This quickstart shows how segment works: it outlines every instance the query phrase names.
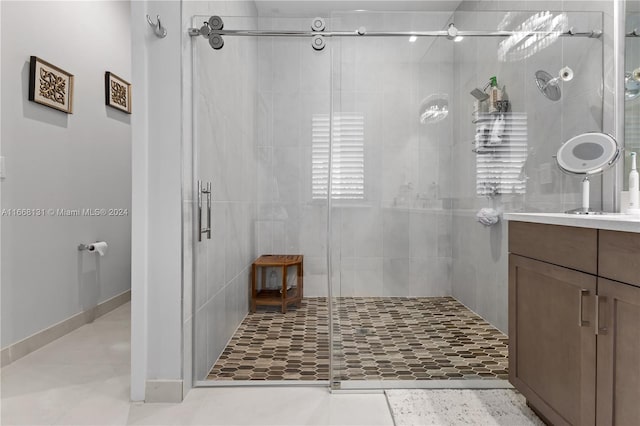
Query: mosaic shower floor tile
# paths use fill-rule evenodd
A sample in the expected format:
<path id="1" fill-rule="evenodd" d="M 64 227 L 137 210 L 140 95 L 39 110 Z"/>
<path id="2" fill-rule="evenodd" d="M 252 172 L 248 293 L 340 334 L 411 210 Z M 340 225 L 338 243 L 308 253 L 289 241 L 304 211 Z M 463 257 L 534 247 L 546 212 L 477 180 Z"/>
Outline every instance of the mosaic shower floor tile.
<path id="1" fill-rule="evenodd" d="M 336 352 L 336 366 L 342 380 L 442 380 L 465 379 L 508 379 L 507 364 L 508 338 L 452 297 L 433 298 L 339 298 L 334 326 L 341 332 L 333 345 Z M 275 309 L 263 309 L 246 317 L 208 375 L 209 380 L 329 380 L 328 311 L 325 298 L 305 298 L 300 309 L 292 309 L 284 315 Z"/>

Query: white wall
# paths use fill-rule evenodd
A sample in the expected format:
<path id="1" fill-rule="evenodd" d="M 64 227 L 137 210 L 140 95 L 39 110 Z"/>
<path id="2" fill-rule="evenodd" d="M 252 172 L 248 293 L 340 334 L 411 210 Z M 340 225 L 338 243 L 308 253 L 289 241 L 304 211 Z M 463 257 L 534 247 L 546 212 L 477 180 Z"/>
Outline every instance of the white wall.
<path id="1" fill-rule="evenodd" d="M 129 2 L 38 2 L 4 1 L 0 5 L 2 12 L 2 89 L 2 155 L 6 157 L 7 177 L 2 182 L 2 208 L 123 208 L 131 210 L 131 139 L 130 116 L 104 105 L 104 71 L 110 71 L 127 80 L 131 80 Z M 130 217 L 14 217 L 2 216 L 2 344 L 3 348 L 130 289 Z M 74 111 L 71 115 L 28 101 L 29 55 L 35 55 L 75 74 Z M 77 251 L 78 244 L 104 240 L 110 245 L 109 253 L 104 257 Z"/>
<path id="2" fill-rule="evenodd" d="M 181 232 L 182 222 L 181 201 L 182 155 L 181 151 L 182 129 L 181 54 L 182 37 L 180 1 L 165 1 L 149 2 L 131 2 L 131 18 L 134 97 L 140 99 L 139 103 L 133 102 L 132 128 L 133 132 L 132 169 L 133 214 L 132 219 L 132 367 L 131 399 L 143 400 L 147 397 L 145 387 L 154 391 L 153 398 L 175 401 L 182 398 L 182 287 Z M 168 32 L 166 39 L 157 38 L 146 22 L 145 14 L 153 16 L 159 15 Z"/>

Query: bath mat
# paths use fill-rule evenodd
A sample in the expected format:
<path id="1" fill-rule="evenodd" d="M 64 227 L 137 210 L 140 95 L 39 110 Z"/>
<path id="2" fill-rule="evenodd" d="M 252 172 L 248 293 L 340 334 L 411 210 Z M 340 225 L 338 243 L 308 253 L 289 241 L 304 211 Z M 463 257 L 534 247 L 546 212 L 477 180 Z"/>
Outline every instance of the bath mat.
<path id="1" fill-rule="evenodd" d="M 393 418 L 396 426 L 456 425 L 470 425 L 487 426 L 498 425 L 521 426 L 530 425 L 541 426 L 545 425 L 526 405 L 524 397 L 515 391 L 511 390 L 387 390 L 386 394 Z"/>

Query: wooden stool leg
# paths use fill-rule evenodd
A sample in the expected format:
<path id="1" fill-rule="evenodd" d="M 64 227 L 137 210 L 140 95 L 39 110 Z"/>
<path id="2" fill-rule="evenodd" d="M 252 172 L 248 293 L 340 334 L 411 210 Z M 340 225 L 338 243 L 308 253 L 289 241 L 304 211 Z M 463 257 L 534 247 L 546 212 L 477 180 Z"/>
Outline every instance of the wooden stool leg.
<path id="1" fill-rule="evenodd" d="M 297 265 L 297 307 L 300 308 L 302 303 L 303 293 L 303 269 L 302 262 Z"/>
<path id="2" fill-rule="evenodd" d="M 252 265 L 251 286 L 251 298 L 250 309 L 252 313 L 256 313 L 256 300 L 257 296 L 256 279 L 256 269 L 257 269 L 255 264 Z"/>
<path id="3" fill-rule="evenodd" d="M 283 273 L 282 282 L 282 312 L 283 314 L 287 313 L 287 266 L 282 266 L 282 275 Z"/>

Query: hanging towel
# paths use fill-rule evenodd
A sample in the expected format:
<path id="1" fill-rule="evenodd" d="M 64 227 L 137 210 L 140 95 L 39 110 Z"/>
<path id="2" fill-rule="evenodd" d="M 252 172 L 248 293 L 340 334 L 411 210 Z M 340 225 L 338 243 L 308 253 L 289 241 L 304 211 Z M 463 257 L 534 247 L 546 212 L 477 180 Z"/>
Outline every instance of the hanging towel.
<path id="1" fill-rule="evenodd" d="M 499 212 L 492 208 L 482 208 L 477 212 L 476 216 L 478 222 L 485 226 L 491 226 L 495 224 L 499 221 L 500 216 Z"/>
<path id="2" fill-rule="evenodd" d="M 501 144 L 505 129 L 505 122 L 504 115 L 500 114 L 493 122 L 489 139 L 488 145 L 493 146 Z"/>

